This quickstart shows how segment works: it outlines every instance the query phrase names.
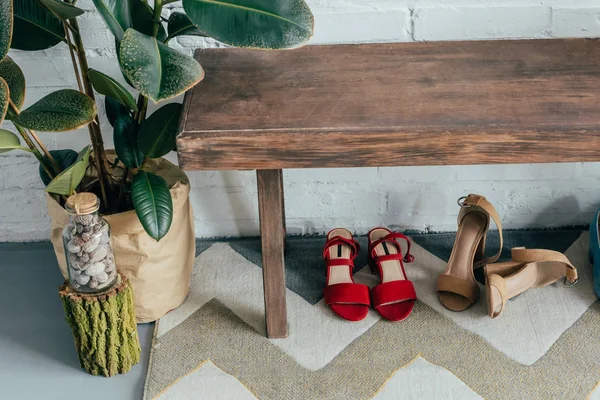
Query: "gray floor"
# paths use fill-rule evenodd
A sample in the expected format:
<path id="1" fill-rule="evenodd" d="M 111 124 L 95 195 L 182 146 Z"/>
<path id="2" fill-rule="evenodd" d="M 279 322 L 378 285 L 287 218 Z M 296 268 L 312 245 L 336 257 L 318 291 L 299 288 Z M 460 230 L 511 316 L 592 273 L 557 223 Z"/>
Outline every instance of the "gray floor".
<path id="1" fill-rule="evenodd" d="M 142 362 L 134 367 L 129 373 L 111 378 L 97 377 L 89 375 L 80 369 L 70 330 L 65 321 L 61 304 L 56 291 L 63 280 L 58 268 L 50 243 L 0 244 L 0 400 L 78 400 L 82 399 L 91 400 L 99 399 L 122 400 L 141 399 L 147 367 L 153 324 L 137 325 L 142 346 Z"/>

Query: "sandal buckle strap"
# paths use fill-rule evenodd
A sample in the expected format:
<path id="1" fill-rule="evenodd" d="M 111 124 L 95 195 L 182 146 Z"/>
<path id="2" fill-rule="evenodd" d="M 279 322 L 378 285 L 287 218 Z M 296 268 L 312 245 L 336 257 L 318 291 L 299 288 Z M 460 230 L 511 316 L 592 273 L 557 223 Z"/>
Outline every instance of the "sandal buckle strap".
<path id="1" fill-rule="evenodd" d="M 574 281 L 570 281 L 566 275 L 563 283 L 565 287 L 570 288 L 576 285 L 579 281 L 578 277 L 577 279 L 576 277 Z"/>
<path id="2" fill-rule="evenodd" d="M 398 253 L 399 254 L 392 254 L 380 256 L 375 257 L 375 259 L 378 263 L 387 261 L 398 260 L 404 260 L 404 258 L 402 254 Z"/>
<path id="3" fill-rule="evenodd" d="M 329 259 L 325 260 L 326 265 L 327 267 L 336 266 L 348 266 L 352 268 L 354 268 L 354 263 L 352 259 L 337 258 L 335 259 Z"/>
<path id="4" fill-rule="evenodd" d="M 413 262 L 415 258 L 410 252 L 411 244 L 410 240 L 406 235 L 397 232 L 393 232 L 380 239 L 375 241 L 369 245 L 370 249 L 373 259 L 378 262 L 385 261 L 387 257 L 395 257 L 393 258 L 388 258 L 387 260 L 401 260 L 407 263 Z M 379 256 L 375 253 L 375 248 L 382 243 L 390 243 L 396 247 L 398 251 L 398 254 Z M 400 245 L 396 239 L 404 239 L 407 244 L 407 251 L 404 257 L 402 255 L 402 249 Z"/>
<path id="5" fill-rule="evenodd" d="M 330 247 L 337 245 L 346 245 L 350 246 L 351 250 L 351 260 L 354 260 L 358 256 L 360 249 L 360 245 L 357 241 L 340 236 L 335 236 L 327 241 L 324 247 L 323 252 L 323 258 L 328 259 L 328 254 Z"/>
<path id="6" fill-rule="evenodd" d="M 479 212 L 482 211 L 488 215 L 494 222 L 498 228 L 499 240 L 499 250 L 495 255 L 482 259 L 475 263 L 474 267 L 478 268 L 494 262 L 498 260 L 501 254 L 503 247 L 503 241 L 502 226 L 500 218 L 494 206 L 483 196 L 475 194 L 469 194 L 468 196 L 464 196 L 458 199 L 458 204 L 462 209 L 460 214 L 459 212 L 459 224 L 465 214 L 471 211 L 466 209 L 473 207 L 477 208 Z"/>
<path id="7" fill-rule="evenodd" d="M 513 261 L 517 261 L 525 263 L 542 262 L 553 261 L 565 264 L 565 286 L 570 287 L 574 286 L 579 281 L 577 269 L 564 254 L 553 250 L 539 249 L 527 249 L 524 247 L 516 247 L 511 250 Z"/>

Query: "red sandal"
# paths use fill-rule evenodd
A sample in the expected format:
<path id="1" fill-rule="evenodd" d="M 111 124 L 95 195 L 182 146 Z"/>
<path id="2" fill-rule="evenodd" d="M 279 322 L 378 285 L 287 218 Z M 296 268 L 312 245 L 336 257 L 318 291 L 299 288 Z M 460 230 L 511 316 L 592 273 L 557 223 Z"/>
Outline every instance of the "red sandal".
<path id="1" fill-rule="evenodd" d="M 324 294 L 326 304 L 340 317 L 350 321 L 359 321 L 365 318 L 368 314 L 370 304 L 369 287 L 365 285 L 355 283 L 352 274 L 355 259 L 359 252 L 360 246 L 352 237 L 351 233 L 347 229 L 338 228 L 328 232 L 327 241 L 323 251 L 323 255 L 327 268 L 327 279 Z"/>
<path id="2" fill-rule="evenodd" d="M 411 263 L 415 259 L 410 253 L 410 239 L 401 233 L 394 233 L 385 228 L 375 228 L 368 233 L 369 247 L 369 264 L 373 273 L 381 276 L 381 283 L 371 290 L 372 304 L 382 317 L 391 321 L 401 321 L 408 317 L 412 311 L 417 297 L 413 283 L 407 278 L 403 262 Z M 405 239 L 408 245 L 406 256 L 403 257 L 401 247 L 396 239 Z"/>

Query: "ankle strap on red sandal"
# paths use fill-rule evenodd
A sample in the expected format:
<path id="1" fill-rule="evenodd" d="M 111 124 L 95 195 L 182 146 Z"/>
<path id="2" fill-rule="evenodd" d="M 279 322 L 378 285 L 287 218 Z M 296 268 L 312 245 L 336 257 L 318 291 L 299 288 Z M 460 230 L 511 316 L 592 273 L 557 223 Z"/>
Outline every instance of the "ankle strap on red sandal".
<path id="1" fill-rule="evenodd" d="M 328 261 L 335 261 L 329 259 L 329 253 L 330 247 L 337 245 L 342 245 L 344 244 L 350 246 L 351 249 L 350 260 L 354 260 L 358 256 L 360 249 L 359 243 L 352 239 L 345 238 L 341 236 L 336 236 L 327 241 L 324 247 L 323 252 L 323 258 Z M 339 258 L 334 260 L 340 260 Z"/>
<path id="2" fill-rule="evenodd" d="M 370 253 L 372 257 L 378 261 L 398 260 L 402 260 L 407 263 L 413 262 L 415 258 L 410 252 L 411 244 L 410 239 L 402 233 L 392 232 L 384 237 L 370 244 Z M 389 243 L 393 245 L 397 248 L 398 252 L 397 254 L 393 254 L 382 256 L 377 255 L 375 249 L 378 245 L 384 243 Z M 402 249 L 400 245 L 396 239 L 404 239 L 407 244 L 407 251 L 405 256 L 402 256 Z"/>

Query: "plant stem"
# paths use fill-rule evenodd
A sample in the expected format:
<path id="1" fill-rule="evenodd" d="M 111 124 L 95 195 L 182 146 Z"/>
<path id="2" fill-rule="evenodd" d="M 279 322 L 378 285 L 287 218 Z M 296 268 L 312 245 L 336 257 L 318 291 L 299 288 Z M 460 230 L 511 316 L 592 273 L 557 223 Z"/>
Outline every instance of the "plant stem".
<path id="1" fill-rule="evenodd" d="M 49 161 L 52 167 L 56 174 L 61 172 L 60 166 L 37 135 L 33 130 L 29 129 L 28 128 L 29 136 L 24 129 L 13 122 L 13 124 L 21 134 L 27 143 L 29 147 L 33 149 L 37 149 L 30 140 L 29 135 L 33 138 L 46 157 Z M 20 110 L 16 106 L 10 98 L 9 100 L 9 105 L 14 113 L 19 116 Z"/>
<path id="2" fill-rule="evenodd" d="M 26 131 L 20 126 L 13 123 L 15 127 L 29 147 L 30 147 L 31 151 L 38 160 L 44 169 L 52 180 L 56 175 L 51 166 L 47 162 L 31 140 L 28 135 Z"/>
<path id="3" fill-rule="evenodd" d="M 38 151 L 37 150 L 37 148 L 27 133 L 20 127 L 12 122 L 15 127 L 19 132 L 30 149 Z M 9 99 L 9 105 L 10 107 L 9 111 L 12 111 L 17 116 L 20 112 L 16 106 L 12 101 L 13 100 Z"/>
<path id="4" fill-rule="evenodd" d="M 163 4 L 163 0 L 155 0 L 154 5 L 154 12 L 153 16 L 154 22 L 152 36 L 156 38 L 160 25 Z M 168 4 L 168 0 L 165 0 L 165 4 Z"/>
<path id="5" fill-rule="evenodd" d="M 37 148 L 27 133 L 19 126 L 13 123 L 13 124 L 18 131 L 21 135 L 23 139 L 31 150 L 37 151 L 39 153 L 38 149 Z"/>
<path id="6" fill-rule="evenodd" d="M 118 199 L 117 200 L 116 204 L 117 210 L 120 210 L 125 185 L 121 185 L 119 189 Z M 129 168 L 125 167 L 124 169 L 123 182 L 126 183 L 128 179 L 129 172 Z"/>
<path id="7" fill-rule="evenodd" d="M 54 179 L 55 177 L 50 167 L 47 166 L 44 162 L 43 158 L 39 152 L 39 151 L 36 150 L 32 152 L 36 157 L 47 174 L 50 178 L 50 179 Z"/>
<path id="8" fill-rule="evenodd" d="M 29 133 L 43 152 L 46 157 L 47 157 L 56 173 L 57 174 L 61 172 L 61 168 L 57 161 L 54 158 L 40 139 L 37 135 L 33 130 L 29 129 Z"/>
<path id="9" fill-rule="evenodd" d="M 88 128 L 92 144 L 95 162 L 99 180 L 99 184 L 103 203 L 105 207 L 109 208 L 106 186 L 108 179 L 108 174 L 106 157 L 103 140 L 99 123 L 89 123 Z M 74 30 L 73 35 L 73 39 L 79 64 L 81 68 L 81 76 L 85 93 L 95 102 L 94 91 L 88 73 L 88 65 L 84 46 L 81 38 L 79 26 L 75 17 L 69 21 Z M 98 118 L 96 115 L 96 122 L 98 122 Z"/>
<path id="10" fill-rule="evenodd" d="M 74 27 L 70 24 L 68 20 L 63 20 L 63 25 L 64 27 L 72 32 L 76 32 L 75 31 Z M 66 39 L 68 39 L 67 37 Z"/>
<path id="11" fill-rule="evenodd" d="M 140 96 L 138 100 L 138 107 L 139 111 L 136 117 L 138 124 L 141 125 L 144 120 L 145 120 L 147 111 L 148 103 L 148 98 L 141 94 L 138 96 Z"/>
<path id="12" fill-rule="evenodd" d="M 72 63 L 78 86 L 80 92 L 85 92 L 82 84 L 78 65 L 75 57 L 75 53 L 73 49 L 74 47 L 72 43 L 69 29 L 73 30 L 71 25 L 67 21 L 63 21 L 63 26 L 66 38 L 69 45 L 69 51 L 71 58 Z"/>

